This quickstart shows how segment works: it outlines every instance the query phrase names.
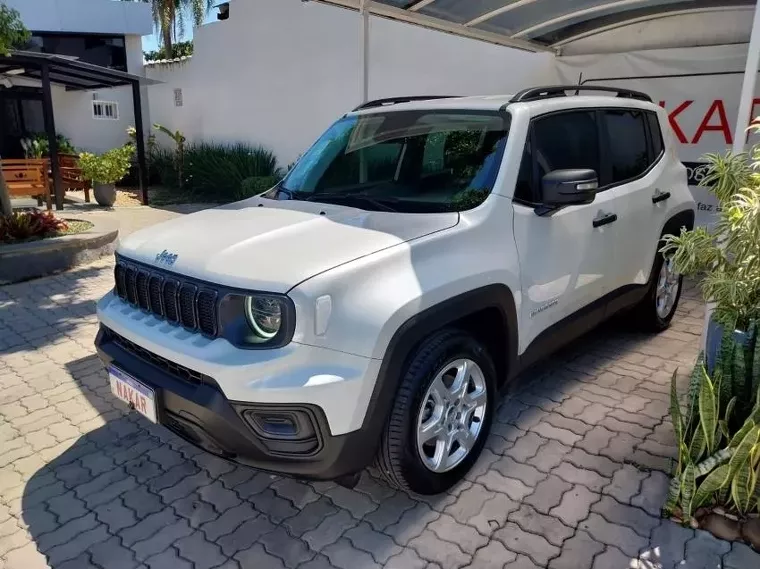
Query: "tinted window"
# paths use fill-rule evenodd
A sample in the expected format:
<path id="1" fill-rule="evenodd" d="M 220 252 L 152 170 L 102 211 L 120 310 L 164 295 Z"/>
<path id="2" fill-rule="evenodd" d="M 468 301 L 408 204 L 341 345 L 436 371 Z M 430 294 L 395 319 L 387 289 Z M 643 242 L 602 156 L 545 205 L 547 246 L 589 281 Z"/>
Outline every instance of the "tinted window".
<path id="1" fill-rule="evenodd" d="M 646 115 L 649 121 L 650 138 L 652 142 L 653 158 L 656 159 L 662 153 L 664 145 L 663 142 L 662 135 L 658 119 L 656 113 L 651 112 L 647 112 Z"/>
<path id="2" fill-rule="evenodd" d="M 73 56 L 84 62 L 127 72 L 125 41 L 123 36 L 106 36 L 87 34 L 60 34 L 34 33 L 27 49 L 38 52 Z"/>
<path id="3" fill-rule="evenodd" d="M 458 211 L 478 206 L 489 195 L 497 176 L 507 136 L 508 118 L 500 113 L 478 113 L 459 111 L 389 111 L 344 117 L 333 125 L 298 162 L 279 187 L 292 199 L 344 204 L 365 209 L 389 209 L 410 212 Z M 266 197 L 282 198 L 276 186 Z"/>
<path id="4" fill-rule="evenodd" d="M 610 163 L 611 179 L 601 181 L 604 185 L 618 183 L 637 177 L 647 170 L 650 164 L 647 146 L 647 134 L 643 111 L 619 110 L 605 110 L 603 114 L 608 135 L 608 155 Z"/>
<path id="5" fill-rule="evenodd" d="M 535 138 L 535 143 L 538 178 L 535 182 L 540 183 L 541 178 L 546 174 L 552 171 L 566 169 L 591 169 L 599 174 L 599 150 L 597 126 L 594 111 L 574 111 L 565 113 L 555 114 L 537 119 L 533 126 L 533 134 Z"/>

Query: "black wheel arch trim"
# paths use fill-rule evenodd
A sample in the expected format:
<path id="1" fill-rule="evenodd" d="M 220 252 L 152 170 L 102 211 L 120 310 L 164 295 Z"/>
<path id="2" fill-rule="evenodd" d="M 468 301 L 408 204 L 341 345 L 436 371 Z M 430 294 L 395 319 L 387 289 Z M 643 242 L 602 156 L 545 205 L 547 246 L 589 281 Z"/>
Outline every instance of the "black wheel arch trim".
<path id="1" fill-rule="evenodd" d="M 422 341 L 432 333 L 465 317 L 486 309 L 498 309 L 506 328 L 507 345 L 501 354 L 490 354 L 494 360 L 499 357 L 505 358 L 502 364 L 508 375 L 502 379 L 504 383 L 513 375 L 517 365 L 517 316 L 514 296 L 509 287 L 503 284 L 492 284 L 457 295 L 427 309 L 411 317 L 397 329 L 387 346 L 368 406 L 362 428 L 368 436 L 372 436 L 373 452 L 377 449 L 382 431 L 386 423 L 401 381 L 404 366 Z"/>
<path id="2" fill-rule="evenodd" d="M 692 230 L 694 227 L 696 214 L 694 209 L 686 209 L 672 215 L 664 225 L 661 233 L 661 237 L 667 234 L 679 235 L 682 227 L 684 227 L 688 230 Z"/>

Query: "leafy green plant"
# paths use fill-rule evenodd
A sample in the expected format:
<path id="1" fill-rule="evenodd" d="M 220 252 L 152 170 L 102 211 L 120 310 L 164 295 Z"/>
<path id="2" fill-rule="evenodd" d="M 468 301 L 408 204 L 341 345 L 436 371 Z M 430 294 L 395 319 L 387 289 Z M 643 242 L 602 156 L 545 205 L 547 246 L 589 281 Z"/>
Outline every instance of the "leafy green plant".
<path id="1" fill-rule="evenodd" d="M 186 138 L 180 130 L 173 131 L 162 125 L 157 123 L 153 125 L 155 129 L 169 137 L 173 141 L 175 146 L 174 151 L 174 168 L 176 176 L 176 180 L 177 188 L 181 190 L 184 184 L 184 174 L 185 148 Z"/>
<path id="2" fill-rule="evenodd" d="M 99 156 L 88 152 L 81 153 L 79 163 L 84 178 L 100 184 L 113 184 L 125 177 L 129 169 L 134 152 L 134 148 L 130 143 L 121 147 L 110 150 Z"/>
<path id="3" fill-rule="evenodd" d="M 38 237 L 38 238 L 50 236 L 67 229 L 67 224 L 62 220 L 55 217 L 51 212 L 31 211 L 23 211 L 13 212 L 12 215 L 0 217 L 0 242 L 12 243 L 13 242 Z"/>
<path id="4" fill-rule="evenodd" d="M 49 155 L 49 141 L 46 133 L 35 133 L 29 137 L 21 140 L 21 144 L 24 149 L 27 158 L 41 158 Z M 71 142 L 69 138 L 59 133 L 56 136 L 57 144 L 59 153 L 68 154 L 75 154 L 76 150 Z"/>

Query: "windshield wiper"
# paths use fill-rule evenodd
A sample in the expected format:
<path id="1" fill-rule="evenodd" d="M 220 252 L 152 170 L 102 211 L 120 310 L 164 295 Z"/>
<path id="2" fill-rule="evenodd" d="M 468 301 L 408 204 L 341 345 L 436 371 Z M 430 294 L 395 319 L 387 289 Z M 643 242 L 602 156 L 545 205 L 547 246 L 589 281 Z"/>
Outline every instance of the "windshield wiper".
<path id="1" fill-rule="evenodd" d="M 398 212 L 398 209 L 390 205 L 399 201 L 397 198 L 377 198 L 370 196 L 361 194 L 345 193 L 318 193 L 302 198 L 295 197 L 304 201 L 332 203 L 343 203 L 349 206 L 351 203 L 360 204 L 369 204 L 382 211 L 394 212 Z"/>

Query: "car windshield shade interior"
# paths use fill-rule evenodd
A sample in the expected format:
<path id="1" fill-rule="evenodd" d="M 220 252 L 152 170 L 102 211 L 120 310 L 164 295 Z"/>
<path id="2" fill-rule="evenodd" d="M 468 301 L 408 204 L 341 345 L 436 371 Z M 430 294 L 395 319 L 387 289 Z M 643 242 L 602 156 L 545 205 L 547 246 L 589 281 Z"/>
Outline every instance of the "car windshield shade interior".
<path id="1" fill-rule="evenodd" d="M 392 209 L 396 211 L 457 211 L 474 207 L 483 201 L 492 190 L 503 154 L 508 128 L 509 115 L 494 112 L 436 111 L 427 110 L 382 112 L 344 117 L 330 127 L 299 161 L 283 182 L 280 189 L 276 188 L 266 197 L 278 197 L 285 192 L 288 198 L 330 202 L 344 201 L 348 205 L 369 209 Z"/>

